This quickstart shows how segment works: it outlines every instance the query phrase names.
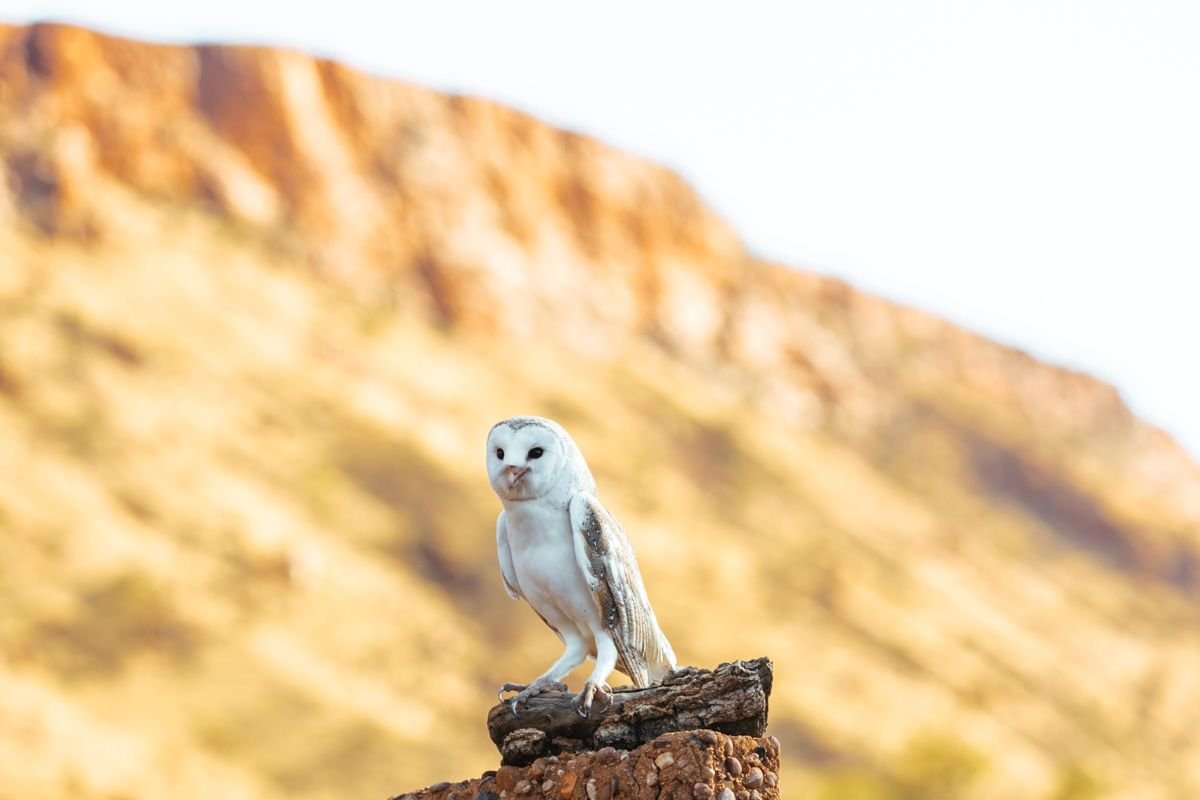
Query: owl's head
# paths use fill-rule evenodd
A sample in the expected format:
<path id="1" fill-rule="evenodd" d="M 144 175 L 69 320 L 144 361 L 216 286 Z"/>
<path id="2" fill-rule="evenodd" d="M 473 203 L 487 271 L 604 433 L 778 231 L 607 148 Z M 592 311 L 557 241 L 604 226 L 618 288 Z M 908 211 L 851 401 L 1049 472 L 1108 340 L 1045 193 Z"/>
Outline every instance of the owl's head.
<path id="1" fill-rule="evenodd" d="M 579 484 L 584 475 L 590 481 L 590 475 L 576 446 L 567 433 L 555 422 L 539 417 L 513 417 L 496 424 L 489 432 L 486 459 L 489 481 L 493 489 L 502 500 L 516 501 L 536 499 L 565 484 L 572 492 L 585 487 Z"/>

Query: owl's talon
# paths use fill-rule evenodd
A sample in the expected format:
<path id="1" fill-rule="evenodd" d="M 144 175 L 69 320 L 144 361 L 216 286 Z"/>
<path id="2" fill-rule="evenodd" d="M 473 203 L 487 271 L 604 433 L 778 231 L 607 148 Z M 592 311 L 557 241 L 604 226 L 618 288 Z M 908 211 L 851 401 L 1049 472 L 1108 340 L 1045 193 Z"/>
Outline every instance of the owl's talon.
<path id="1" fill-rule="evenodd" d="M 518 692 L 525 690 L 527 685 L 511 683 L 504 683 L 499 689 L 497 693 L 497 698 L 499 702 L 505 702 L 504 694 L 511 691 Z"/>
<path id="2" fill-rule="evenodd" d="M 501 702 L 506 702 L 502 696 L 505 691 L 518 691 L 517 695 L 511 699 L 510 707 L 514 716 L 519 715 L 519 707 L 536 695 L 552 691 L 566 691 L 568 687 L 563 683 L 545 677 L 541 677 L 529 685 L 507 684 L 501 687 L 498 696 Z"/>
<path id="3" fill-rule="evenodd" d="M 589 680 L 584 686 L 582 691 L 576 697 L 576 711 L 582 718 L 589 718 L 592 710 L 594 697 L 598 695 L 605 698 L 608 702 L 599 710 L 600 714 L 608 710 L 613 702 L 613 695 L 611 687 L 606 682 L 594 683 Z"/>

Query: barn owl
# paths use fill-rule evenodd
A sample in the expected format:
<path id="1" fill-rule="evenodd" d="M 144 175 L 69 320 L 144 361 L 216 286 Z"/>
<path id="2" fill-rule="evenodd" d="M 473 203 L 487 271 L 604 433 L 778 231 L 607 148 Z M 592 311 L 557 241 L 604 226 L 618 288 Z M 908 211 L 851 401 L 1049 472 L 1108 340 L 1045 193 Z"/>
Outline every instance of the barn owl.
<path id="1" fill-rule="evenodd" d="M 611 703 L 611 689 L 605 681 L 615 667 L 630 677 L 637 687 L 649 686 L 676 668 L 676 658 L 651 609 L 631 545 L 620 524 L 597 499 L 595 482 L 577 445 L 562 427 L 549 419 L 526 416 L 504 420 L 491 428 L 487 441 L 487 470 L 490 484 L 504 506 L 496 521 L 498 560 L 505 590 L 512 599 L 524 598 L 566 646 L 562 656 L 530 685 L 506 683 L 498 693 L 517 692 L 510 705 L 514 715 L 529 698 L 541 693 L 568 689 L 560 680 L 590 656 L 596 665 L 574 701 L 579 715 L 589 717 L 595 698 Z"/>

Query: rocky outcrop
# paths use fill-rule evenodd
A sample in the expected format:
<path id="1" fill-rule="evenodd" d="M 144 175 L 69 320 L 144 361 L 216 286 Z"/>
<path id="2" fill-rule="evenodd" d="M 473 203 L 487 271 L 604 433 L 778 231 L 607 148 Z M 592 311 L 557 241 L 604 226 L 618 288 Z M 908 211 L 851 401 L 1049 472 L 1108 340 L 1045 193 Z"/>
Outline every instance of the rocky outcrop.
<path id="1" fill-rule="evenodd" d="M 665 734 L 632 750 L 609 748 L 570 755 L 542 757 L 526 767 L 502 766 L 475 779 L 437 784 L 421 790 L 396 796 L 393 800 L 485 800 L 517 798 L 543 798 L 553 800 L 765 800 L 779 798 L 779 741 L 774 737 L 730 736 L 705 729 Z"/>
<path id="2" fill-rule="evenodd" d="M 492 798 L 545 798 L 555 800 L 767 800 L 778 797 L 779 740 L 765 736 L 774 666 L 766 658 L 726 663 L 712 670 L 687 667 L 674 671 L 660 683 L 641 689 L 623 686 L 614 691 L 612 701 L 583 718 L 576 711 L 570 693 L 551 692 L 531 698 L 517 713 L 503 702 L 488 712 L 488 730 L 502 757 L 501 766 L 473 780 L 439 784 L 399 796 L 395 800 L 488 800 Z"/>
<path id="3" fill-rule="evenodd" d="M 764 657 L 755 660 L 725 663 L 712 670 L 689 667 L 678 669 L 650 688 L 619 687 L 614 690 L 610 701 L 594 708 L 585 718 L 577 713 L 574 696 L 567 692 L 549 692 L 533 697 L 516 712 L 504 701 L 493 707 L 486 718 L 489 735 L 507 765 L 524 765 L 541 756 L 614 747 L 633 748 L 663 733 L 700 727 L 725 733 L 761 736 L 766 732 L 769 698 L 773 680 L 773 664 Z"/>

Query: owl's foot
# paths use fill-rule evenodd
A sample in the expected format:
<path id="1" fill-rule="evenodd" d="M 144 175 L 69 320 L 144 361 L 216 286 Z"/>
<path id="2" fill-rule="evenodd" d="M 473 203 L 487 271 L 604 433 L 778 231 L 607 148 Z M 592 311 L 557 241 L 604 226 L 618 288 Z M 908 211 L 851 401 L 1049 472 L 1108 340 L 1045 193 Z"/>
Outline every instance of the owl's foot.
<path id="1" fill-rule="evenodd" d="M 528 685 L 505 683 L 499 690 L 497 695 L 500 702 L 506 702 L 503 696 L 506 692 L 515 691 L 519 693 L 512 698 L 510 706 L 514 716 L 519 713 L 518 708 L 534 696 L 551 691 L 565 692 L 568 688 L 564 683 L 552 680 L 544 676 Z"/>
<path id="2" fill-rule="evenodd" d="M 600 711 L 606 711 L 611 705 L 613 701 L 612 688 L 604 681 L 598 683 L 588 680 L 584 685 L 583 690 L 575 697 L 577 714 L 585 718 L 590 717 L 594 698 L 601 697 L 606 701 Z"/>

